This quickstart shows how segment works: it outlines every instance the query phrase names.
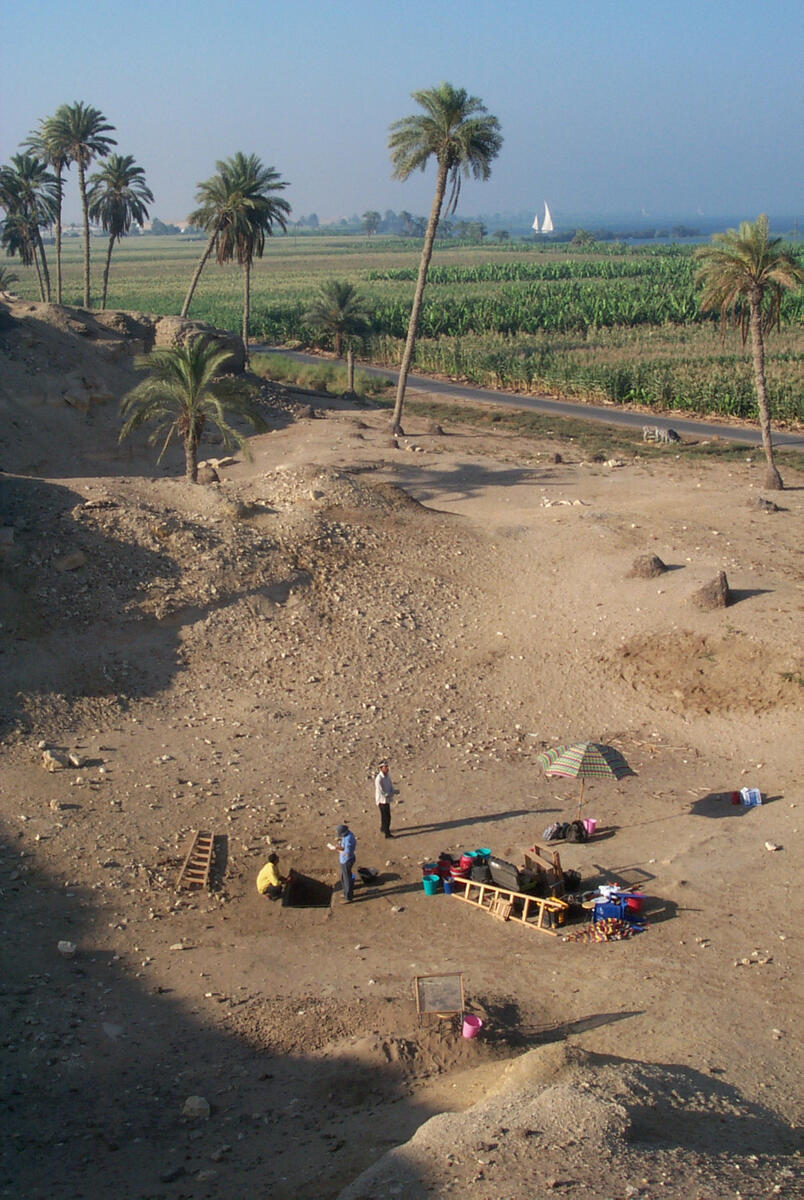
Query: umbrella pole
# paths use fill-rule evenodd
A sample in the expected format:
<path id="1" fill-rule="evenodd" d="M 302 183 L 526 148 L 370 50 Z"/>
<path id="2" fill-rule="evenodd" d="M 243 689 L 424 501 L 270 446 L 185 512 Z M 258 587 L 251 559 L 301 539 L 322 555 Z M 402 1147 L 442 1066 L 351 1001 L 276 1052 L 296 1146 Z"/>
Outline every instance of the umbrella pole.
<path id="1" fill-rule="evenodd" d="M 578 818 L 580 821 L 582 808 L 584 790 L 585 780 L 582 776 L 581 781 L 581 786 L 578 805 Z"/>

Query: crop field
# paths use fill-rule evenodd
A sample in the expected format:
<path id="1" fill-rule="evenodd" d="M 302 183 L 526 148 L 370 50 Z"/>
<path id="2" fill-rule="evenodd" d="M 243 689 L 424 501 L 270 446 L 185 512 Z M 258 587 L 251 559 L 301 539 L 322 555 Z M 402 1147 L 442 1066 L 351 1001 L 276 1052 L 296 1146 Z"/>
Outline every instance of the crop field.
<path id="1" fill-rule="evenodd" d="M 484 385 L 696 414 L 724 414 L 752 420 L 756 415 L 750 352 L 732 329 L 722 335 L 716 317 L 700 314 L 691 248 L 675 246 L 631 247 L 619 244 L 579 249 L 530 243 L 473 246 L 438 242 L 427 282 L 414 369 Z M 399 362 L 418 267 L 420 243 L 415 241 L 328 236 L 308 237 L 291 234 L 270 239 L 252 271 L 251 334 L 254 341 L 302 347 L 315 344 L 303 316 L 320 283 L 336 277 L 356 284 L 365 298 L 373 325 L 361 357 L 389 366 Z M 204 248 L 203 240 L 146 236 L 126 238 L 112 254 L 108 307 L 165 314 L 178 312 L 194 268 Z M 772 416 L 792 424 L 804 419 L 804 291 L 784 297 L 780 330 L 768 336 L 766 367 Z M 204 269 L 189 315 L 238 331 L 242 312 L 242 275 L 237 265 L 218 266 L 212 259 Z M 68 238 L 64 247 L 65 303 L 80 303 L 81 239 Z M 93 289 L 97 291 L 106 239 L 93 239 Z M 34 275 L 15 264 L 21 295 L 37 297 Z"/>

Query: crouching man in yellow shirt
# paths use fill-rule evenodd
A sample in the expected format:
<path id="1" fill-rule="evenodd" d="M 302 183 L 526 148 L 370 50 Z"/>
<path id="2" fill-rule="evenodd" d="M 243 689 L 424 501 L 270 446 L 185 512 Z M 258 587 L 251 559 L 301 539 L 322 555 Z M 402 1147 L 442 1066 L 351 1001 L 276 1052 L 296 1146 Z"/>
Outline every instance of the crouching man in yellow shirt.
<path id="1" fill-rule="evenodd" d="M 266 863 L 259 872 L 256 883 L 257 890 L 262 895 L 266 895 L 272 900 L 277 900 L 281 898 L 286 879 L 278 873 L 278 855 L 273 851 L 269 856 Z"/>

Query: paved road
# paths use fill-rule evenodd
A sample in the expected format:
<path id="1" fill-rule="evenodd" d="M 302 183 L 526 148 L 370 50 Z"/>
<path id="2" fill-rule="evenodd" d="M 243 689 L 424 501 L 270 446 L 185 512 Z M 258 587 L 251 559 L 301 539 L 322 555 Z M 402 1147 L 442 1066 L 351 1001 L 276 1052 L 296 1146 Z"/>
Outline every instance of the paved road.
<path id="1" fill-rule="evenodd" d="M 678 433 L 701 439 L 716 437 L 725 440 L 761 446 L 761 436 L 758 428 L 734 424 L 716 424 L 689 420 L 679 417 L 659 417 L 618 407 L 593 405 L 554 400 L 542 396 L 514 394 L 449 382 L 411 374 L 408 378 L 408 387 L 451 399 L 490 403 L 504 407 L 640 429 L 646 424 L 675 429 Z M 309 354 L 261 345 L 254 345 L 252 351 L 281 354 L 300 362 L 315 364 L 333 360 Z M 789 433 L 773 431 L 774 444 L 804 448 L 804 433 Z M 360 364 L 360 372 L 396 382 L 397 373 L 390 369 L 371 367 Z"/>

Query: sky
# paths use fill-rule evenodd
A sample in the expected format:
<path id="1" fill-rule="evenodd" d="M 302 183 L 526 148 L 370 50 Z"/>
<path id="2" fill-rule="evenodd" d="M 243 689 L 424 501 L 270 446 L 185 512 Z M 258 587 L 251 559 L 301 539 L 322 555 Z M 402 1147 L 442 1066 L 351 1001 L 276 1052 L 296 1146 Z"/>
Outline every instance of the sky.
<path id="1" fill-rule="evenodd" d="M 150 216 L 180 223 L 194 206 L 196 184 L 214 174 L 216 161 L 240 150 L 256 154 L 285 179 L 294 219 L 315 212 L 322 222 L 374 209 L 429 213 L 435 177 L 433 166 L 403 182 L 392 180 L 387 144 L 389 124 L 419 110 L 410 93 L 447 81 L 478 97 L 500 122 L 504 143 L 488 181 L 465 184 L 457 217 L 538 209 L 548 200 L 557 229 L 565 220 L 726 214 L 752 220 L 759 212 L 804 217 L 803 11 L 799 0 L 552 0 L 347 0 L 137 0 L 0 0 L 0 163 L 16 152 L 20 141 L 60 104 L 81 100 L 100 109 L 116 130 L 118 152 L 136 157 L 156 198 Z M 80 219 L 74 168 L 64 198 L 66 221 Z"/>

